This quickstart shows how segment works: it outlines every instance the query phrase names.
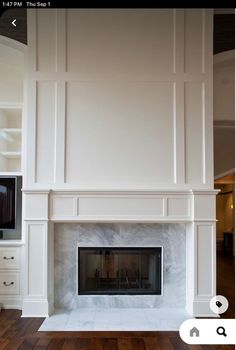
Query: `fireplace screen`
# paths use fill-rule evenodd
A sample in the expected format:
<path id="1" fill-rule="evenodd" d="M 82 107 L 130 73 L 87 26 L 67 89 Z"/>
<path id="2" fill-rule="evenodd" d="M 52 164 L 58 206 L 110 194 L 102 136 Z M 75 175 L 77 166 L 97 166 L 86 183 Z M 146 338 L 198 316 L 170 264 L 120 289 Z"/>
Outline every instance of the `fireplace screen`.
<path id="1" fill-rule="evenodd" d="M 161 280 L 162 248 L 78 248 L 78 294 L 161 294 Z"/>

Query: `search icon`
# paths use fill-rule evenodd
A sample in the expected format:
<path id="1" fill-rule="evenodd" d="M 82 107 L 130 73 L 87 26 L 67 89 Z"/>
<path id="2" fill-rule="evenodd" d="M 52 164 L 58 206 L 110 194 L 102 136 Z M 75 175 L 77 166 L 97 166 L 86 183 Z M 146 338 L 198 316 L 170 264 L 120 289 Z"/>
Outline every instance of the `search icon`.
<path id="1" fill-rule="evenodd" d="M 226 337 L 227 335 L 225 331 L 225 328 L 221 326 L 219 327 L 218 327 L 216 331 L 218 335 L 222 335 Z"/>

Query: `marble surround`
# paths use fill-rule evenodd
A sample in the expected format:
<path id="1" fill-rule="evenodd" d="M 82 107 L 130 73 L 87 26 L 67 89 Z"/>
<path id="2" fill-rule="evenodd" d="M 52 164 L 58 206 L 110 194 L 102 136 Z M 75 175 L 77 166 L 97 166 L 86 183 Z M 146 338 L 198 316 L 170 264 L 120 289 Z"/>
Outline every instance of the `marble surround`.
<path id="1" fill-rule="evenodd" d="M 184 224 L 177 224 L 157 223 L 153 224 L 139 223 L 87 223 L 79 224 L 65 223 L 55 224 L 54 233 L 54 259 L 55 307 L 59 309 L 69 310 L 85 308 L 91 309 L 104 308 L 109 308 L 114 309 L 121 308 L 144 308 L 173 309 L 177 307 L 184 310 L 186 303 L 186 228 Z M 163 295 L 107 295 L 94 296 L 86 295 L 78 296 L 77 291 L 77 246 L 86 247 L 156 247 L 163 246 Z"/>
<path id="2" fill-rule="evenodd" d="M 45 319 L 39 330 L 40 331 L 178 331 L 181 324 L 187 319 L 191 317 L 184 309 L 161 309 L 149 308 L 145 309 L 129 308 L 124 309 L 110 308 L 109 309 L 95 308 L 91 309 L 87 308 L 82 309 L 68 310 L 55 310 L 54 314 L 48 318 Z"/>

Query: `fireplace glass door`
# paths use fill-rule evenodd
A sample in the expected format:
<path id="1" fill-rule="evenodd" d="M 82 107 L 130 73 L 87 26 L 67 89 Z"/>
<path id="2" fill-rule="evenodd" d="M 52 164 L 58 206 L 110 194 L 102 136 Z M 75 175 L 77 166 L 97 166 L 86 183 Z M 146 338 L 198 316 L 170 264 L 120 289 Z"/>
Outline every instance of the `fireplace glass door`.
<path id="1" fill-rule="evenodd" d="M 161 294 L 161 282 L 162 278 L 161 274 L 162 252 L 162 248 L 156 248 L 78 248 L 78 294 Z"/>

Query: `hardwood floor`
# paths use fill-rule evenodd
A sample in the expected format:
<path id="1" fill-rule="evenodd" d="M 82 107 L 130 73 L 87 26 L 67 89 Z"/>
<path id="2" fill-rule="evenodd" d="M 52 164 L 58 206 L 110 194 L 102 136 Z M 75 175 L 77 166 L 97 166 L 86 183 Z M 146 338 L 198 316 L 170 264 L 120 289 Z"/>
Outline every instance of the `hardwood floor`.
<path id="1" fill-rule="evenodd" d="M 44 319 L 42 318 L 21 318 L 21 312 L 17 310 L 3 310 L 0 313 L 0 350 L 233 350 L 234 346 L 226 345 L 222 346 L 208 345 L 197 345 L 193 346 L 185 344 L 180 338 L 177 332 L 37 332 Z M 226 296 L 230 303 L 230 307 L 225 316 L 230 317 L 234 317 L 234 261 L 233 257 L 225 256 L 220 253 L 217 261 L 218 269 L 218 281 L 217 292 Z"/>
<path id="2" fill-rule="evenodd" d="M 235 258 L 230 254 L 226 254 L 222 252 L 218 252 L 217 257 L 217 294 L 222 295 L 223 295 L 228 299 L 229 303 L 229 307 L 227 311 L 221 316 L 224 318 L 234 318 L 235 316 L 235 262 Z"/>

